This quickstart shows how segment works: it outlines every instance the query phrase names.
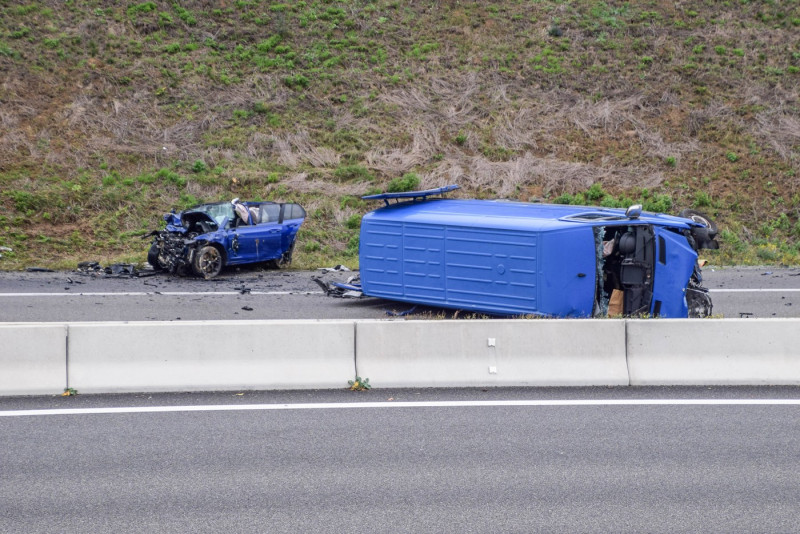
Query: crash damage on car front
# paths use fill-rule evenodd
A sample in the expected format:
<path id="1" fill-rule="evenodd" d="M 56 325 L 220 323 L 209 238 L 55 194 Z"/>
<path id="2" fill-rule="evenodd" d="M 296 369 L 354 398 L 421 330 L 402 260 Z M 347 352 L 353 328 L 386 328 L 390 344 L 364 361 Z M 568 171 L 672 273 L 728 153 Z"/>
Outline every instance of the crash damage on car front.
<path id="1" fill-rule="evenodd" d="M 291 262 L 297 233 L 305 217 L 305 211 L 298 204 L 267 202 L 242 202 L 235 199 L 230 202 L 203 204 L 178 213 L 173 211 L 164 215 L 166 225 L 164 229 L 152 232 L 147 236 L 153 238 L 148 254 L 148 261 L 155 270 L 180 275 L 194 275 L 206 278 L 217 276 L 226 265 L 262 263 L 276 268 L 287 265 Z"/>

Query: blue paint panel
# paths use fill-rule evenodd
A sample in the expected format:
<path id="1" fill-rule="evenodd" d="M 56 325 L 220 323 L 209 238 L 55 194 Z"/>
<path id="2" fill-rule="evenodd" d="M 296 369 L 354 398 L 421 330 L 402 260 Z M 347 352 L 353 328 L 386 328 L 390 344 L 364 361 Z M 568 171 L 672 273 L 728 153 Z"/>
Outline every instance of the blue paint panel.
<path id="1" fill-rule="evenodd" d="M 404 224 L 403 257 L 403 273 L 405 284 L 405 296 L 410 299 L 419 299 L 425 302 L 441 304 L 445 299 L 445 266 L 444 262 L 445 230 L 444 226 L 436 225 Z"/>
<path id="2" fill-rule="evenodd" d="M 653 306 L 656 301 L 661 301 L 659 313 L 662 318 L 686 317 L 688 313 L 688 307 L 685 296 L 685 290 L 691 277 L 698 254 L 689 246 L 684 236 L 662 228 L 656 228 L 656 247 L 666 247 L 656 251 L 655 273 L 653 289 Z"/>
<path id="3" fill-rule="evenodd" d="M 541 243 L 544 251 L 539 267 L 541 287 L 540 311 L 549 315 L 563 317 L 590 317 L 593 311 L 596 285 L 596 265 L 595 240 L 592 228 L 588 226 L 577 226 L 571 229 L 542 233 Z"/>
<path id="4" fill-rule="evenodd" d="M 453 306 L 477 309 L 502 309 L 510 313 L 535 313 L 537 309 L 537 284 L 536 271 L 537 249 L 537 233 L 470 227 L 449 227 L 447 231 L 446 245 L 447 303 Z"/>
<path id="5" fill-rule="evenodd" d="M 362 273 L 362 282 L 365 292 L 377 296 L 384 296 L 388 298 L 396 298 L 404 294 L 401 260 L 403 237 L 403 223 L 388 221 L 363 221 L 362 225 L 360 247 L 360 269 Z"/>

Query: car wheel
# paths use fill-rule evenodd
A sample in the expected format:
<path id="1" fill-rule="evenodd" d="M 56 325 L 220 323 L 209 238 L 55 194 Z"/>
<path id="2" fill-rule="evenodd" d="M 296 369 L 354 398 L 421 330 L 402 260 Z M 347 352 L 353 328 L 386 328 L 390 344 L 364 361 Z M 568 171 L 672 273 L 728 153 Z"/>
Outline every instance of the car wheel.
<path id="1" fill-rule="evenodd" d="M 279 257 L 275 259 L 266 262 L 267 267 L 273 269 L 278 269 L 291 265 L 294 246 L 294 242 L 290 248 Z"/>
<path id="2" fill-rule="evenodd" d="M 194 257 L 193 266 L 193 270 L 197 276 L 201 276 L 207 279 L 215 277 L 221 272 L 223 265 L 222 255 L 216 247 L 208 245 L 201 248 Z"/>
<path id="3" fill-rule="evenodd" d="M 147 258 L 148 262 L 152 267 L 156 271 L 161 271 L 165 270 L 165 266 L 160 262 L 159 257 L 160 250 L 157 244 L 152 244 L 148 252 Z"/>
<path id="4" fill-rule="evenodd" d="M 709 216 L 699 211 L 691 209 L 685 209 L 679 213 L 679 217 L 687 218 L 692 220 L 697 223 L 701 224 L 708 229 L 708 235 L 709 239 L 713 239 L 716 235 L 718 231 L 717 226 Z"/>
<path id="5" fill-rule="evenodd" d="M 265 262 L 265 266 L 269 269 L 279 269 L 285 265 L 284 259 L 282 255 L 281 257 Z"/>

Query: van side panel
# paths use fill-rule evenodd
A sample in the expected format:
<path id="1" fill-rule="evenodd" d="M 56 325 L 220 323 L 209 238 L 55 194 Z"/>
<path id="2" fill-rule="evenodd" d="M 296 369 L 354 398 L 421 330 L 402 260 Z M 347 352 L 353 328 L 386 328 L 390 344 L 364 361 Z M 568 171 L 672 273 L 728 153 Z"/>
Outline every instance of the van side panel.
<path id="1" fill-rule="evenodd" d="M 537 313 L 538 294 L 537 269 L 538 233 L 437 224 L 395 221 L 365 217 L 362 221 L 360 241 L 360 266 L 362 287 L 366 295 L 437 306 L 478 310 L 503 314 Z"/>
<path id="2" fill-rule="evenodd" d="M 405 296 L 411 300 L 442 305 L 446 300 L 445 249 L 445 225 L 433 225 L 405 223 L 403 241 L 403 279 L 405 283 Z"/>
<path id="3" fill-rule="evenodd" d="M 504 313 L 534 313 L 538 311 L 538 286 L 537 279 L 538 233 L 485 228 L 451 226 L 447 228 L 445 246 L 447 286 L 447 303 L 452 306 L 474 309 L 495 310 Z"/>
<path id="4" fill-rule="evenodd" d="M 404 291 L 402 267 L 403 223 L 395 221 L 379 220 L 367 220 L 366 216 L 362 221 L 362 227 L 360 235 L 360 268 L 363 287 L 365 294 L 393 299 L 397 299 L 404 296 Z"/>
<path id="5" fill-rule="evenodd" d="M 541 285 L 539 309 L 545 314 L 562 317 L 591 317 L 593 311 L 597 277 L 595 237 L 592 228 L 588 226 L 579 226 L 574 229 L 542 232 L 542 260 L 539 264 Z"/>

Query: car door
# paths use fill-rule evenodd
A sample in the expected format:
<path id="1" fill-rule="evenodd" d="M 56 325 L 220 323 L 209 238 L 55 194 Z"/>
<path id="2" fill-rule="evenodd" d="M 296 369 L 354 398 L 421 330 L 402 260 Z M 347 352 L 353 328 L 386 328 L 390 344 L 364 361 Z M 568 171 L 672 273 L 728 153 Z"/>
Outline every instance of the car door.
<path id="1" fill-rule="evenodd" d="M 281 243 L 282 253 L 288 251 L 294 243 L 297 234 L 306 216 L 306 212 L 300 205 L 292 203 L 287 203 L 282 206 L 282 218 Z"/>
<path id="2" fill-rule="evenodd" d="M 265 261 L 277 258 L 281 255 L 281 225 L 279 224 L 280 214 L 280 205 L 272 202 L 259 204 L 258 209 L 259 216 L 256 226 L 258 230 L 259 261 Z"/>

